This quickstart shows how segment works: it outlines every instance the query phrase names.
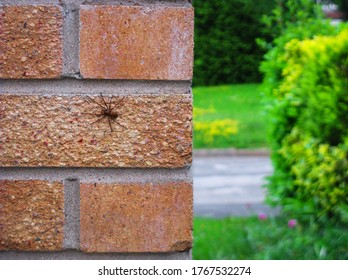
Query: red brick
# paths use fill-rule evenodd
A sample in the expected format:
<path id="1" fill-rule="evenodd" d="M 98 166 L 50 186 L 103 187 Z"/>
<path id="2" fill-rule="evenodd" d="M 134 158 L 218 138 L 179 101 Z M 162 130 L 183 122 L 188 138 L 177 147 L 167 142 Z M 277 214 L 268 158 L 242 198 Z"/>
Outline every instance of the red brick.
<path id="1" fill-rule="evenodd" d="M 16 181 L 0 180 L 0 250 L 58 250 L 62 249 L 64 216 L 64 200 L 63 187 L 62 183 L 43 181 Z"/>
<path id="2" fill-rule="evenodd" d="M 53 78 L 57 78 L 61 75 L 62 67 L 62 12 L 60 6 L 46 5 L 35 5 L 22 6 L 11 5 L 7 6 L 0 6 L 0 78 L 13 78 L 17 79 L 38 78 L 42 79 Z"/>
<path id="3" fill-rule="evenodd" d="M 80 230 L 81 250 L 89 252 L 159 252 L 182 251 L 190 249 L 192 245 L 192 185 L 188 183 L 177 182 L 158 184 L 81 184 L 81 196 L 80 213 L 81 219 Z"/>
<path id="4" fill-rule="evenodd" d="M 119 6 L 81 6 L 80 15 L 80 68 L 83 78 L 120 79 L 172 80 L 191 80 L 193 63 L 193 9 L 181 7 L 157 7 Z"/>
<path id="5" fill-rule="evenodd" d="M 180 167 L 190 165 L 192 158 L 192 130 L 191 126 L 192 114 L 191 96 L 187 95 L 154 95 L 130 96 L 120 97 L 115 95 L 111 101 L 112 106 L 116 106 L 113 112 L 119 114 L 117 120 L 119 124 L 111 120 L 112 132 L 109 125 L 108 117 L 101 119 L 102 108 L 95 102 L 103 103 L 102 97 L 97 95 L 91 96 L 94 102 L 90 101 L 85 96 L 77 95 L 71 96 L 67 95 L 55 96 L 22 95 L 0 94 L 0 166 L 38 166 L 115 167 Z M 110 96 L 102 96 L 109 104 Z"/>

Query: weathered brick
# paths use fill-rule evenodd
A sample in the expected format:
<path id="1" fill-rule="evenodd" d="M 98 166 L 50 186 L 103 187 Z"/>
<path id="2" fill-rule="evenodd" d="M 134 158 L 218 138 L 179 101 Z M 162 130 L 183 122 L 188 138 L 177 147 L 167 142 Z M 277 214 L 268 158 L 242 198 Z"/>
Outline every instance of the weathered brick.
<path id="1" fill-rule="evenodd" d="M 0 180 L 0 250 L 58 250 L 62 249 L 64 216 L 64 202 L 63 187 L 62 183 L 57 182 L 39 181 L 35 180 L 31 181 L 16 181 Z"/>
<path id="2" fill-rule="evenodd" d="M 28 166 L 111 167 L 180 167 L 190 165 L 192 157 L 192 130 L 191 126 L 192 114 L 191 96 L 185 94 L 181 95 L 146 95 L 117 97 L 102 96 L 108 105 L 115 107 L 111 113 L 118 114 L 117 122 L 101 115 L 102 111 L 100 104 L 105 106 L 101 96 L 90 96 L 94 101 L 88 100 L 86 96 L 77 95 L 45 96 L 0 94 L 0 166 Z M 113 130 L 110 130 L 109 119 Z"/>
<path id="3" fill-rule="evenodd" d="M 19 5 L 0 6 L 0 78 L 57 78 L 61 75 L 62 67 L 62 12 L 60 6 L 48 5 L 29 5 L 25 6 Z"/>
<path id="4" fill-rule="evenodd" d="M 182 251 L 190 249 L 192 245 L 192 187 L 190 183 L 178 182 L 154 184 L 149 183 L 145 184 L 81 184 L 81 196 L 80 213 L 81 219 L 80 230 L 81 249 L 88 252 L 159 252 Z"/>
<path id="5" fill-rule="evenodd" d="M 84 78 L 165 80 L 192 80 L 193 55 L 193 9 L 189 7 L 164 7 L 118 6 L 106 5 L 90 6 L 81 6 L 80 15 L 80 67 L 81 73 Z"/>

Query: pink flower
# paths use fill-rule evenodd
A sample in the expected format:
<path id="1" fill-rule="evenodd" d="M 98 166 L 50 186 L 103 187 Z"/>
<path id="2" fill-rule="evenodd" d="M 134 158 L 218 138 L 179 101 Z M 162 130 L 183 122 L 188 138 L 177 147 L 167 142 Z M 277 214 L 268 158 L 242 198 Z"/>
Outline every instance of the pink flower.
<path id="1" fill-rule="evenodd" d="M 297 220 L 295 219 L 290 219 L 288 222 L 288 226 L 289 228 L 293 228 L 296 227 L 297 223 Z"/>
<path id="2" fill-rule="evenodd" d="M 259 220 L 266 220 L 267 219 L 267 215 L 264 213 L 260 213 L 258 216 Z"/>

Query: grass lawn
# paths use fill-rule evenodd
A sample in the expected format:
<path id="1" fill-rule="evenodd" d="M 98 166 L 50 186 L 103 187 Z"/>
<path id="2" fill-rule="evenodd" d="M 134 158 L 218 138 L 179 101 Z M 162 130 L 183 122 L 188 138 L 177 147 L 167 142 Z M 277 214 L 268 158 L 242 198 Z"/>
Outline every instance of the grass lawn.
<path id="1" fill-rule="evenodd" d="M 282 217 L 272 218 L 261 220 L 256 217 L 236 217 L 221 219 L 195 218 L 194 223 L 194 236 L 193 259 L 232 259 L 239 260 L 254 259 L 297 259 L 301 260 L 308 259 L 348 259 L 348 228 L 336 227 L 331 226 L 325 227 L 320 227 L 316 225 L 307 226 L 303 226 L 299 224 L 292 228 L 288 227 L 288 220 Z"/>
<path id="2" fill-rule="evenodd" d="M 203 87 L 197 87 L 193 88 L 194 102 L 194 148 L 227 148 L 231 147 L 238 148 L 254 148 L 267 147 L 266 134 L 266 124 L 264 111 L 261 99 L 261 95 L 258 84 L 243 84 L 239 85 L 230 85 Z"/>

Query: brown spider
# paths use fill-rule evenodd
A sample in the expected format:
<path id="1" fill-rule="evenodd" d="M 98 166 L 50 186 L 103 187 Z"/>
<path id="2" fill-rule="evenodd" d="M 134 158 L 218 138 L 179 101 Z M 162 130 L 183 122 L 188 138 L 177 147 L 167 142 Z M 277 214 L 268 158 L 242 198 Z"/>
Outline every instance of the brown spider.
<path id="1" fill-rule="evenodd" d="M 97 121 L 92 122 L 91 125 L 100 121 L 104 119 L 104 118 L 108 118 L 108 121 L 111 132 L 115 131 L 113 130 L 111 122 L 113 121 L 114 122 L 124 129 L 126 128 L 126 127 L 117 121 L 117 120 L 120 115 L 115 111 L 114 110 L 124 99 L 124 97 L 118 100 L 118 101 L 115 105 L 112 101 L 113 97 L 112 95 L 109 99 L 109 102 L 106 102 L 102 94 L 100 94 L 100 95 L 102 102 L 99 102 L 89 97 L 87 97 L 87 101 L 90 102 L 97 104 L 101 109 L 101 113 L 85 113 L 88 114 L 93 115 L 98 117 Z"/>

